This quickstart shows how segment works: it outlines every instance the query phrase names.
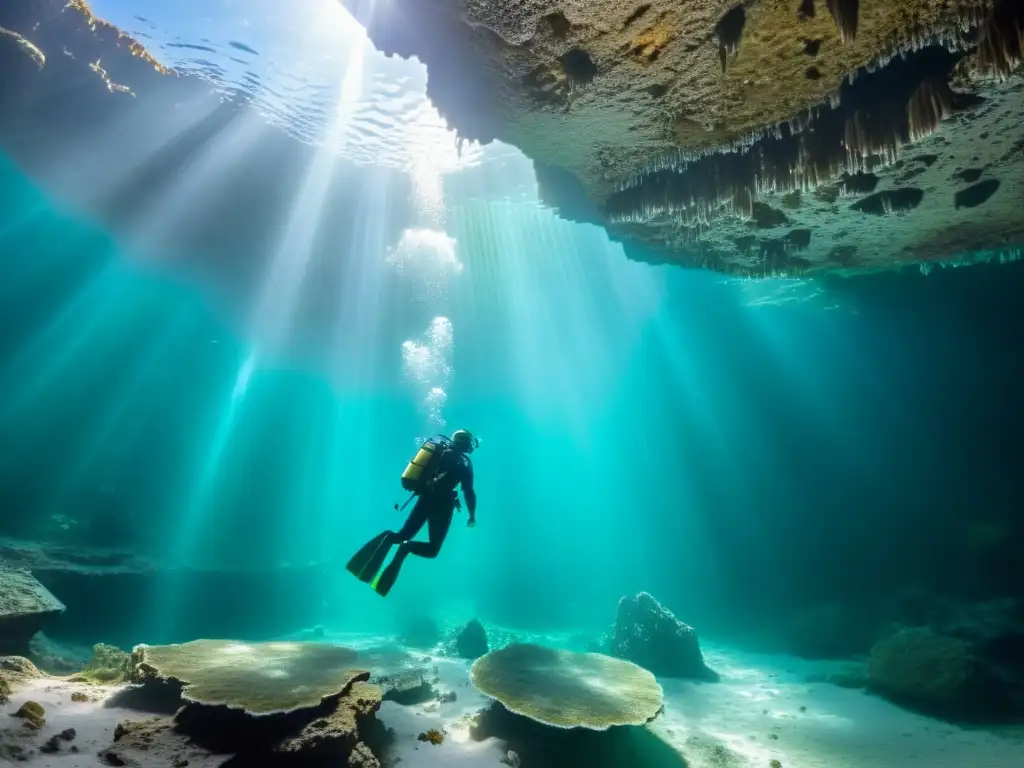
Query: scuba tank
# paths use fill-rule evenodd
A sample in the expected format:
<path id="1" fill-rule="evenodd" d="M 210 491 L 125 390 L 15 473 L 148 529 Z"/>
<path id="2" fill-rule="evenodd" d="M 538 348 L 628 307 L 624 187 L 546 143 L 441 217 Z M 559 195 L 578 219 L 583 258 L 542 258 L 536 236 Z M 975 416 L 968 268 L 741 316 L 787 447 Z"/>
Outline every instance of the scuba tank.
<path id="1" fill-rule="evenodd" d="M 445 450 L 450 447 L 451 441 L 443 436 L 437 436 L 424 442 L 407 466 L 401 476 L 401 484 L 404 489 L 415 495 L 421 493 L 432 480 L 437 463 Z"/>

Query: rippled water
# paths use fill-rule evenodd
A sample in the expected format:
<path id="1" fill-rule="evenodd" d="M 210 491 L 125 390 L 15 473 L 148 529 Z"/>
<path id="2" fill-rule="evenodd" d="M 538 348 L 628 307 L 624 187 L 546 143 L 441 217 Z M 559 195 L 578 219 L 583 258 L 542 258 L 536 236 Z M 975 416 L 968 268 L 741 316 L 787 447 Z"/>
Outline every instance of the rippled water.
<path id="1" fill-rule="evenodd" d="M 427 70 L 418 61 L 386 56 L 375 49 L 363 31 L 336 0 L 291 0 L 287 4 L 265 0 L 181 0 L 171 3 L 148 0 L 101 0 L 93 3 L 94 11 L 144 43 L 160 62 L 183 74 L 201 77 L 222 91 L 245 98 L 269 121 L 279 125 L 301 141 L 331 146 L 343 157 L 359 162 L 387 165 L 413 171 L 426 164 L 434 171 L 449 172 L 481 163 L 487 150 L 471 142 L 459 147 L 456 136 L 426 97 Z"/>

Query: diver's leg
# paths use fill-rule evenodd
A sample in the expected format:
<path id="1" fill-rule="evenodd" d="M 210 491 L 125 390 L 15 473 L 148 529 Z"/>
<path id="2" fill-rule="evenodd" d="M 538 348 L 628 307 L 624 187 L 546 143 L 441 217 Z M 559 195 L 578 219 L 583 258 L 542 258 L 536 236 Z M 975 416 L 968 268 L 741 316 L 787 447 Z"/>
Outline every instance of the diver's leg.
<path id="1" fill-rule="evenodd" d="M 440 510 L 428 519 L 428 534 L 429 538 L 427 542 L 420 542 L 410 541 L 403 545 L 409 554 L 431 559 L 437 557 L 450 529 L 454 512 L 452 507 Z"/>
<path id="2" fill-rule="evenodd" d="M 406 557 L 411 554 L 427 558 L 434 558 L 438 554 L 450 528 L 454 512 L 453 507 L 439 508 L 435 507 L 433 512 L 428 519 L 429 542 L 404 541 L 400 546 L 392 562 L 387 566 L 374 583 L 374 589 L 383 596 L 387 595 L 397 579 Z"/>
<path id="3" fill-rule="evenodd" d="M 373 581 L 394 545 L 403 542 L 416 535 L 427 522 L 429 515 L 429 508 L 420 498 L 402 527 L 398 532 L 384 531 L 361 548 L 349 562 L 347 569 L 362 581 L 369 583 Z"/>

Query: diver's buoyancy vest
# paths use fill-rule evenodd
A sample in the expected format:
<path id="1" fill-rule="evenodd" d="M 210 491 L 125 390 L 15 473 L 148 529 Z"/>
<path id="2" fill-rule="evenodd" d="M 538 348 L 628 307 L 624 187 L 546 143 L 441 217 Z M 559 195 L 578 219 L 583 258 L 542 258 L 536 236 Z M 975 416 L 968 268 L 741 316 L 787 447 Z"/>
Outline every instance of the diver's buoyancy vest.
<path id="1" fill-rule="evenodd" d="M 427 490 L 433 480 L 443 455 L 450 447 L 449 441 L 442 437 L 430 439 L 423 443 L 413 458 L 408 464 L 401 476 L 402 487 L 409 492 L 419 494 Z"/>

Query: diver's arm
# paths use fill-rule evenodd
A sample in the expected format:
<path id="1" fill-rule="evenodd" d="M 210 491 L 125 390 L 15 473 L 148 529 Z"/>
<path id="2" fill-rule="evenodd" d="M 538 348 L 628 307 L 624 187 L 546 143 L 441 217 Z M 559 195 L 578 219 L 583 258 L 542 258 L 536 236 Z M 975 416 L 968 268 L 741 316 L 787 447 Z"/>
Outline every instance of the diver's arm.
<path id="1" fill-rule="evenodd" d="M 462 481 L 462 491 L 465 498 L 470 523 L 475 522 L 475 514 L 477 499 L 474 487 L 474 481 L 472 465 L 467 463 Z"/>

